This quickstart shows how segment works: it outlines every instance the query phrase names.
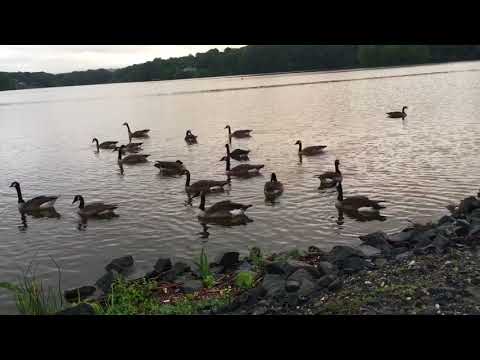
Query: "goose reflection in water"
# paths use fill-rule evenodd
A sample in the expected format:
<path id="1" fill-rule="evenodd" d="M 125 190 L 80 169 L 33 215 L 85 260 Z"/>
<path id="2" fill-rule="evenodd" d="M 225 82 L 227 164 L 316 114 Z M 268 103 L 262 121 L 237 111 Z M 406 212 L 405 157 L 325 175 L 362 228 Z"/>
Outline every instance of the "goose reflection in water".
<path id="1" fill-rule="evenodd" d="M 210 233 L 208 231 L 209 228 L 206 223 L 201 223 L 202 229 L 203 231 L 196 234 L 201 236 L 199 238 L 206 239 L 209 237 Z"/>
<path id="2" fill-rule="evenodd" d="M 336 221 L 338 225 L 343 225 L 344 223 L 344 214 L 348 217 L 355 220 L 360 222 L 377 221 L 382 221 L 380 222 L 386 221 L 387 218 L 378 212 L 367 213 L 367 212 L 363 213 L 356 210 L 337 209 L 338 215 L 337 221 Z"/>
<path id="3" fill-rule="evenodd" d="M 26 231 L 28 227 L 27 219 L 27 215 L 37 219 L 42 218 L 55 218 L 59 219 L 61 216 L 53 207 L 52 208 L 38 209 L 40 210 L 30 211 L 20 211 L 22 225 L 19 225 L 18 228 L 21 231 Z"/>

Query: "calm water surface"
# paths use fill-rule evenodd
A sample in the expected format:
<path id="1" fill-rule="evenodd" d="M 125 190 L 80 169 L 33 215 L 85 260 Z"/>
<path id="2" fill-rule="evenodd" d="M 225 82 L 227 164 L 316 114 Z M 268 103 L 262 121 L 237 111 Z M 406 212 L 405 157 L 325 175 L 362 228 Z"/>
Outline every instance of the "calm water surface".
<path id="1" fill-rule="evenodd" d="M 14 281 L 32 259 L 37 266 L 38 274 L 53 283 L 58 279 L 51 257 L 61 266 L 63 288 L 92 283 L 103 274 L 105 265 L 114 257 L 130 254 L 134 256 L 138 273 L 149 271 L 158 257 L 167 256 L 188 261 L 197 256 L 204 241 L 211 256 L 226 250 L 244 250 L 256 245 L 269 252 L 314 245 L 327 250 L 338 244 L 359 245 L 358 235 L 378 230 L 390 233 L 400 230 L 410 221 L 426 221 L 446 213 L 445 204 L 478 192 L 480 181 L 478 149 L 480 145 L 480 62 L 388 69 L 188 80 L 9 91 L 0 94 L 0 281 Z M 195 209 L 185 205 L 184 177 L 164 178 L 153 165 L 154 160 L 182 160 L 191 172 L 193 181 L 201 179 L 224 179 L 225 163 L 218 160 L 225 154 L 226 126 L 255 129 L 249 140 L 233 140 L 233 148 L 251 149 L 251 163 L 265 163 L 264 176 L 243 180 L 234 179 L 228 193 L 207 197 L 207 205 L 227 198 L 254 206 L 247 212 L 254 222 L 244 226 L 229 228 L 211 225 L 209 239 L 202 239 Z M 332 169 L 335 158 L 341 159 L 345 196 L 360 194 L 387 201 L 386 221 L 359 222 L 347 217 L 340 221 L 335 205 L 336 189 L 319 190 L 315 174 Z M 152 155 L 150 164 L 126 167 L 124 176 L 119 173 L 115 153 L 105 150 L 96 155 L 91 139 L 128 141 L 126 129 L 121 124 L 126 121 L 135 129 L 151 128 L 151 138 L 144 141 L 144 152 Z M 38 195 L 60 195 L 56 207 L 61 219 L 38 219 L 27 217 L 25 226 L 18 212 L 16 194 L 8 185 L 19 180 L 26 200 Z M 89 221 L 86 228 L 80 228 L 75 206 L 71 204 L 75 194 L 82 194 L 87 202 L 100 200 L 119 204 L 119 218 L 108 221 Z M 263 185 L 273 170 L 284 184 L 285 193 L 274 206 L 264 202 Z M 294 142 L 300 138 L 305 145 L 327 144 L 327 151 L 322 156 L 299 158 Z M 0 289 L 0 313 L 16 313 L 10 294 Z M 409 106 L 407 119 L 387 119 L 383 113 L 400 109 L 404 104 Z M 186 129 L 192 129 L 200 144 L 188 147 L 183 140 Z"/>

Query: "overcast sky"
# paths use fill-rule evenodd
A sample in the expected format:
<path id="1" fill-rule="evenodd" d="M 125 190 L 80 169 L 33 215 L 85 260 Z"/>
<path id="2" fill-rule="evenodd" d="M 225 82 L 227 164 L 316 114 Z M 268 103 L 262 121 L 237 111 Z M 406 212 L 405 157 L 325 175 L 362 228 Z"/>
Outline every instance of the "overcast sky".
<path id="1" fill-rule="evenodd" d="M 103 68 L 117 68 L 152 60 L 159 57 L 166 59 L 172 57 L 194 55 L 198 52 L 204 52 L 217 47 L 221 52 L 227 47 L 240 47 L 244 45 L 0 45 L 0 72 L 29 71 L 29 72 L 42 71 L 56 73 Z"/>

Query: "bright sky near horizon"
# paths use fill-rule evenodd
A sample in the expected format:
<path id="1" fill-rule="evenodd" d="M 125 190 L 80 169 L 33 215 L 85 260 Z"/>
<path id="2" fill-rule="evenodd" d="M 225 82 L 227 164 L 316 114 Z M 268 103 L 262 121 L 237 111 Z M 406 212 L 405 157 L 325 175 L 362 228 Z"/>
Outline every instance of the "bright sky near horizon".
<path id="1" fill-rule="evenodd" d="M 21 71 L 26 72 L 33 72 L 42 71 L 52 73 L 56 73 L 103 68 L 112 69 L 145 62 L 159 57 L 165 59 L 172 57 L 188 56 L 190 54 L 194 55 L 199 52 L 205 52 L 216 47 L 222 52 L 226 47 L 237 48 L 245 45 L 0 45 L 0 71 L 9 72 Z"/>

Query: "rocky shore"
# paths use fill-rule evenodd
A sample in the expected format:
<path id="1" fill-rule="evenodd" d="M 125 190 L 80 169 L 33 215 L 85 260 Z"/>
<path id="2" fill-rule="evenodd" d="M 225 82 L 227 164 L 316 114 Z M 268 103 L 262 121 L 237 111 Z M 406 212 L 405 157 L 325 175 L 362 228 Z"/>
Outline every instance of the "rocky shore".
<path id="1" fill-rule="evenodd" d="M 241 259 L 238 252 L 227 252 L 211 263 L 201 262 L 194 267 L 179 262 L 174 264 L 168 259 L 159 259 L 151 271 L 141 279 L 135 279 L 130 282 L 147 281 L 151 286 L 148 293 L 156 303 L 172 306 L 176 303 L 203 301 L 191 314 L 240 314 L 244 315 L 323 314 L 480 314 L 480 252 L 476 250 L 480 239 L 480 200 L 474 196 L 463 199 L 458 206 L 449 206 L 450 214 L 433 223 L 423 224 L 413 224 L 394 236 L 378 232 L 359 237 L 363 244 L 358 248 L 337 245 L 329 252 L 325 252 L 312 245 L 307 250 L 263 256 L 258 248 L 252 249 L 249 256 Z M 97 313 L 92 305 L 107 306 L 109 302 L 109 295 L 117 283 L 135 263 L 131 255 L 114 260 L 106 266 L 106 273 L 93 285 L 67 291 L 64 297 L 77 304 L 64 310 L 58 314 L 92 314 Z M 140 310 L 146 313 L 162 313 L 161 306 L 155 310 Z M 206 300 L 216 299 L 213 307 Z"/>

